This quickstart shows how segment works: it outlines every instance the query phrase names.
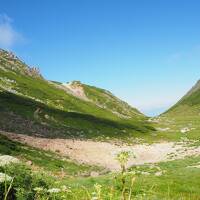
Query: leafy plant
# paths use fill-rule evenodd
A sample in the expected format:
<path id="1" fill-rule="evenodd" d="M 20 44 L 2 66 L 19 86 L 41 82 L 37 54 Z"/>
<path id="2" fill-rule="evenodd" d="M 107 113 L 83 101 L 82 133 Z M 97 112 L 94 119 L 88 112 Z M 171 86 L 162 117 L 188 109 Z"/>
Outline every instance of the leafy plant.
<path id="1" fill-rule="evenodd" d="M 121 186 L 122 190 L 121 188 L 122 192 L 121 197 L 122 200 L 126 200 L 126 193 L 125 195 L 126 187 L 126 167 L 127 163 L 129 160 L 131 156 L 131 155 L 133 156 L 131 152 L 125 151 L 123 151 L 119 153 L 116 158 L 118 161 L 120 165 L 121 169 Z M 132 178 L 131 187 L 132 188 L 134 178 L 133 180 Z M 131 197 L 131 193 L 129 194 L 129 198 Z M 131 189 L 129 190 L 131 191 Z"/>

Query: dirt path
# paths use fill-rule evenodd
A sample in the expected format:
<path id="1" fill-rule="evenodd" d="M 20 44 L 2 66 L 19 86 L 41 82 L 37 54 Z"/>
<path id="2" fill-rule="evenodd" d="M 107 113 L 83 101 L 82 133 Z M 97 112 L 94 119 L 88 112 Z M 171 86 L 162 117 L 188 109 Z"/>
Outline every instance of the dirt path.
<path id="1" fill-rule="evenodd" d="M 112 171 L 119 170 L 119 165 L 115 158 L 118 153 L 122 151 L 128 151 L 133 152 L 136 158 L 131 158 L 127 166 L 138 165 L 148 163 L 155 163 L 168 160 L 175 159 L 183 158 L 189 155 L 200 155 L 200 148 L 183 147 L 185 146 L 182 144 L 176 144 L 172 142 L 156 143 L 151 145 L 143 144 L 136 145 L 130 146 L 119 146 L 106 142 L 82 141 L 78 140 L 64 139 L 50 139 L 34 137 L 18 134 L 4 132 L 0 132 L 2 134 L 15 141 L 19 141 L 20 142 L 28 145 L 46 150 L 50 150 L 56 152 L 58 152 L 63 155 L 68 156 L 73 160 L 75 160 L 81 163 L 85 163 L 91 165 L 98 165 L 106 168 Z"/>

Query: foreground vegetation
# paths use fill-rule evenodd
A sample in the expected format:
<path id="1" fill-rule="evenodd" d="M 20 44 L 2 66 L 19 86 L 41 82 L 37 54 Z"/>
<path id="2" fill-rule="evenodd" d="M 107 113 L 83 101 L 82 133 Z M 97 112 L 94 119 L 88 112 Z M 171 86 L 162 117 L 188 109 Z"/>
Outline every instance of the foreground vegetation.
<path id="1" fill-rule="evenodd" d="M 82 165 L 81 166 L 70 161 L 63 160 L 63 158 L 51 153 L 28 147 L 15 142 L 13 142 L 2 136 L 0 146 L 0 153 L 3 155 L 11 155 L 20 158 L 21 162 L 16 164 L 11 164 L 6 166 L 0 167 L 0 173 L 4 173 L 13 178 L 13 182 L 7 182 L 7 191 L 11 183 L 11 187 L 7 200 L 11 194 L 11 199 L 29 200 L 34 199 L 42 200 L 53 199 L 75 199 L 90 200 L 95 199 L 99 200 L 110 199 L 114 200 L 121 199 L 172 199 L 176 200 L 178 199 L 185 200 L 189 199 L 193 200 L 200 199 L 200 170 L 199 166 L 200 162 L 200 157 L 190 157 L 180 160 L 171 161 L 154 164 L 149 164 L 133 167 L 127 170 L 123 167 L 126 163 L 127 159 L 125 153 L 125 161 L 122 157 L 118 157 L 119 162 L 122 163 L 122 171 L 119 173 L 109 173 L 95 177 L 90 177 L 90 175 L 84 175 L 78 172 L 81 171 L 101 170 L 101 169 Z M 1 183 L 1 198 L 2 200 L 5 193 L 5 183 Z M 26 161 L 30 160 L 35 164 L 30 166 L 29 166 Z M 62 168 L 66 172 L 63 176 L 59 173 Z"/>

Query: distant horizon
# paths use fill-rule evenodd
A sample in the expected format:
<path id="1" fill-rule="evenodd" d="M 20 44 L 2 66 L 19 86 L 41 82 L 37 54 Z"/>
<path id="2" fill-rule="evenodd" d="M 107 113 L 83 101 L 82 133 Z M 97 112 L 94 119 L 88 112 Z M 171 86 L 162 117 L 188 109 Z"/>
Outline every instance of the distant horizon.
<path id="1" fill-rule="evenodd" d="M 42 1 L 36 0 L 34 2 L 20 1 L 4 0 L 1 2 L 0 21 L 0 48 L 6 49 L 14 52 L 30 66 L 38 66 L 46 79 L 62 82 L 66 82 L 74 80 L 78 80 L 84 83 L 109 90 L 115 95 L 148 116 L 155 116 L 167 110 L 183 97 L 200 78 L 200 27 L 198 26 L 200 19 L 199 9 L 200 3 L 198 0 L 185 1 L 179 0 L 170 0 L 166 2 L 154 0 L 152 1 L 144 0 L 138 1 L 124 0 L 103 0 L 99 1 L 85 0 L 78 0 L 70 1 L 60 0 L 59 2 L 46 0 Z"/>

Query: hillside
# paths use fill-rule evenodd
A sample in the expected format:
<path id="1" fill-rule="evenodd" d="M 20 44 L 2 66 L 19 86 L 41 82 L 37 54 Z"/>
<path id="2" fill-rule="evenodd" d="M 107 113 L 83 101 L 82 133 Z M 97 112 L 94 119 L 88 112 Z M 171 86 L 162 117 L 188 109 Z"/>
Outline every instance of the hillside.
<path id="1" fill-rule="evenodd" d="M 131 119 L 132 117 L 140 119 L 143 115 L 138 110 L 132 107 L 125 102 L 116 97 L 110 92 L 106 90 L 92 86 L 87 85 L 83 84 L 79 81 L 73 81 L 71 82 L 62 84 L 60 83 L 60 87 L 62 85 L 63 89 L 67 90 L 68 93 L 70 93 L 76 97 L 81 99 L 92 103 L 97 106 L 97 107 L 102 108 L 116 115 L 121 118 Z"/>
<path id="2" fill-rule="evenodd" d="M 185 112 L 185 117 L 190 116 L 199 115 L 200 103 L 200 79 L 191 89 L 188 93 L 184 96 L 171 108 L 166 112 L 164 114 L 176 113 L 177 116 L 184 114 L 181 112 Z"/>
<path id="3" fill-rule="evenodd" d="M 31 135 L 36 135 L 44 137 L 56 137 L 67 138 L 71 137 L 103 139 L 111 137 L 120 138 L 125 138 L 140 134 L 147 133 L 153 129 L 146 120 L 146 117 L 138 111 L 116 97 L 109 92 L 105 90 L 83 84 L 77 81 L 65 84 L 54 81 L 48 81 L 43 78 L 38 68 L 34 67 L 32 68 L 28 66 L 12 53 L 8 52 L 4 50 L 0 50 L 0 129 L 7 131 L 13 131 L 19 133 L 23 133 Z"/>
<path id="4" fill-rule="evenodd" d="M 155 126 L 158 131 L 157 134 L 160 138 L 171 140 L 199 140 L 199 136 L 200 124 L 199 125 L 200 117 L 200 81 L 198 81 L 177 103 L 164 113 L 159 116 L 152 119 L 152 122 L 155 122 L 154 126 Z"/>

